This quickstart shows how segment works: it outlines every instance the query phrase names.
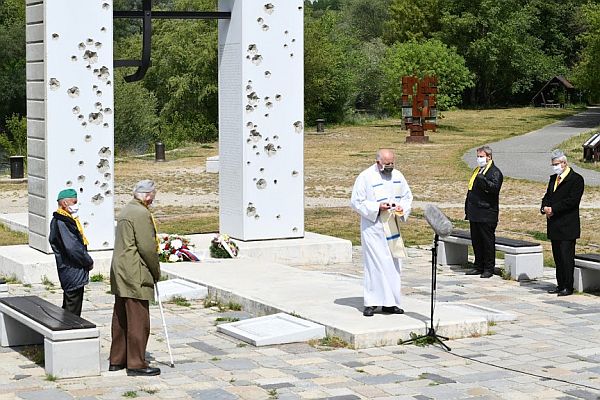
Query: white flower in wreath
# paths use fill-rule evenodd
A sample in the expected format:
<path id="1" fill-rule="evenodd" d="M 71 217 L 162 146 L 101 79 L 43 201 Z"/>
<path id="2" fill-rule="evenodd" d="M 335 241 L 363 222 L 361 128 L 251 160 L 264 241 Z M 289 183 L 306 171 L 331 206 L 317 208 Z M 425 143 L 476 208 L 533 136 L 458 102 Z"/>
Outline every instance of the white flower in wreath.
<path id="1" fill-rule="evenodd" d="M 163 242 L 159 244 L 159 249 L 162 251 L 165 249 L 166 243 Z"/>
<path id="2" fill-rule="evenodd" d="M 179 261 L 179 257 L 175 254 L 171 254 L 168 259 L 169 262 L 177 262 Z"/>
<path id="3" fill-rule="evenodd" d="M 177 250 L 181 248 L 183 245 L 183 244 L 182 240 L 178 239 L 176 239 L 171 241 L 171 247 Z"/>

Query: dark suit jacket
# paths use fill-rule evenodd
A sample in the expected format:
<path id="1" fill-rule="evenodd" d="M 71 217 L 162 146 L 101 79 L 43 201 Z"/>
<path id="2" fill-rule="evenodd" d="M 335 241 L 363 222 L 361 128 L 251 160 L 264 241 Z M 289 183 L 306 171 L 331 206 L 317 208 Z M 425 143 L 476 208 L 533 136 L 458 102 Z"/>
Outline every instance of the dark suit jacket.
<path id="1" fill-rule="evenodd" d="M 579 206 L 584 190 L 584 181 L 583 177 L 571 168 L 570 172 L 554 191 L 554 185 L 557 178 L 556 174 L 551 175 L 549 181 L 546 193 L 542 200 L 541 210 L 543 214 L 543 207 L 547 206 L 551 207 L 554 215 L 547 220 L 547 235 L 550 240 L 574 240 L 580 237 L 580 225 Z"/>
<path id="2" fill-rule="evenodd" d="M 492 160 L 492 164 L 485 174 L 478 174 L 474 181 L 472 189 L 468 191 L 465 203 L 465 219 L 474 222 L 497 222 L 499 213 L 499 194 L 503 181 L 503 176 Z"/>

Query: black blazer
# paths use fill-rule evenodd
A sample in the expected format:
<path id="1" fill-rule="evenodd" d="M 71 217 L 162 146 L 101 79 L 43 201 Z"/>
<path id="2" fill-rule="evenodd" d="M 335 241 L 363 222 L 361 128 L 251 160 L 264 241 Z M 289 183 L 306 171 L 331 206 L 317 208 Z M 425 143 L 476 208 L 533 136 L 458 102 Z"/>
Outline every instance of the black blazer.
<path id="1" fill-rule="evenodd" d="M 499 194 L 503 181 L 503 175 L 500 170 L 496 167 L 494 161 L 485 174 L 478 174 L 474 180 L 472 189 L 468 191 L 465 203 L 465 219 L 474 222 L 497 222 L 499 213 Z"/>
<path id="2" fill-rule="evenodd" d="M 570 172 L 554 191 L 554 185 L 557 178 L 556 174 L 551 175 L 549 181 L 546 193 L 542 200 L 541 213 L 545 206 L 551 207 L 554 215 L 547 220 L 547 235 L 550 240 L 574 240 L 580 237 L 580 225 L 579 206 L 584 190 L 584 181 L 583 177 L 571 168 Z"/>

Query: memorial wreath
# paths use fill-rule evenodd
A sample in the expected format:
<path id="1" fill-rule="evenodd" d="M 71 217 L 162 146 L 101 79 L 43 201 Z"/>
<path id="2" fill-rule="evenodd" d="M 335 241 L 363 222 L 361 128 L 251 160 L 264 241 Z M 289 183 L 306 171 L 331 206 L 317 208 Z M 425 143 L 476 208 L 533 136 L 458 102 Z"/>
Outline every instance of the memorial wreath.
<path id="1" fill-rule="evenodd" d="M 238 256 L 239 250 L 238 246 L 234 243 L 228 235 L 224 234 L 220 234 L 215 236 L 211 242 L 210 248 L 210 253 L 211 257 L 216 258 L 234 258 Z"/>
<path id="2" fill-rule="evenodd" d="M 177 235 L 160 235 L 159 252 L 159 258 L 161 262 L 169 262 L 192 261 L 200 261 L 200 258 L 194 252 L 194 246 L 191 244 L 189 239 L 183 236 Z"/>

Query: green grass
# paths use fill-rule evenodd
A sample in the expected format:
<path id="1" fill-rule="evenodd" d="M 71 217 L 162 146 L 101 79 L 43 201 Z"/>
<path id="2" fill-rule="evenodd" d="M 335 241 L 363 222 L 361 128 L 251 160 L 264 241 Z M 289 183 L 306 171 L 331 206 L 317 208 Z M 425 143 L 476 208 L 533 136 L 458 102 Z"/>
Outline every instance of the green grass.
<path id="1" fill-rule="evenodd" d="M 135 391 L 127 391 L 122 394 L 122 397 L 131 398 L 137 398 L 138 396 L 137 392 Z"/>
<path id="2" fill-rule="evenodd" d="M 13 231 L 9 229 L 4 225 L 0 223 L 0 246 L 15 245 L 28 244 L 28 237 L 27 233 Z"/>
<path id="3" fill-rule="evenodd" d="M 419 337 L 419 335 L 413 332 L 412 332 L 408 335 L 410 335 L 410 340 L 412 340 L 412 344 L 419 347 L 425 347 L 431 345 L 435 343 L 435 338 L 428 336 Z M 403 344 L 407 344 L 406 341 L 401 340 L 403 339 L 399 339 L 398 342 L 399 345 Z"/>
<path id="4" fill-rule="evenodd" d="M 99 273 L 97 274 L 93 274 L 95 275 L 90 276 L 90 281 L 93 282 L 102 282 L 105 280 L 105 276 L 103 274 Z"/>
<path id="5" fill-rule="evenodd" d="M 549 241 L 548 237 L 546 232 L 538 231 L 526 231 L 526 233 L 530 235 L 535 239 L 539 241 Z"/>
<path id="6" fill-rule="evenodd" d="M 336 336 L 327 336 L 320 339 L 314 339 L 309 341 L 308 344 L 313 347 L 345 348 L 349 348 L 350 344 L 342 339 Z"/>
<path id="7" fill-rule="evenodd" d="M 239 318 L 231 317 L 217 317 L 215 320 L 215 325 L 217 325 L 222 322 L 228 323 L 231 322 L 235 322 L 239 321 Z"/>
<path id="8" fill-rule="evenodd" d="M 191 304 L 185 297 L 179 296 L 173 296 L 169 301 L 170 303 L 175 304 L 179 306 L 185 307 L 189 307 L 192 305 Z"/>
<path id="9" fill-rule="evenodd" d="M 51 382 L 53 382 L 57 380 L 57 377 L 54 375 L 50 374 L 46 374 L 45 376 L 45 380 Z"/>
<path id="10" fill-rule="evenodd" d="M 45 275 L 41 277 L 41 282 L 45 287 L 46 285 L 46 289 L 51 289 L 55 287 L 55 284 Z"/>
<path id="11" fill-rule="evenodd" d="M 36 364 L 41 365 L 43 364 L 45 359 L 44 346 L 42 345 L 31 345 L 29 346 L 24 346 L 21 351 L 21 354 L 28 359 Z"/>
<path id="12" fill-rule="evenodd" d="M 279 397 L 278 392 L 277 394 L 277 389 L 272 389 L 268 390 L 269 399 L 278 399 Z"/>
<path id="13" fill-rule="evenodd" d="M 600 171 L 600 162 L 587 162 L 583 160 L 583 149 L 582 145 L 594 134 L 598 132 L 595 129 L 570 138 L 562 143 L 557 147 L 561 149 L 566 153 L 569 163 L 574 164 L 580 167 L 597 171 Z"/>
<path id="14" fill-rule="evenodd" d="M 154 394 L 158 393 L 160 391 L 157 389 L 147 388 L 143 388 L 140 390 L 146 393 L 151 395 Z"/>
<path id="15" fill-rule="evenodd" d="M 226 306 L 229 310 L 236 311 L 241 311 L 242 309 L 242 308 L 241 304 L 235 302 L 229 301 Z"/>

